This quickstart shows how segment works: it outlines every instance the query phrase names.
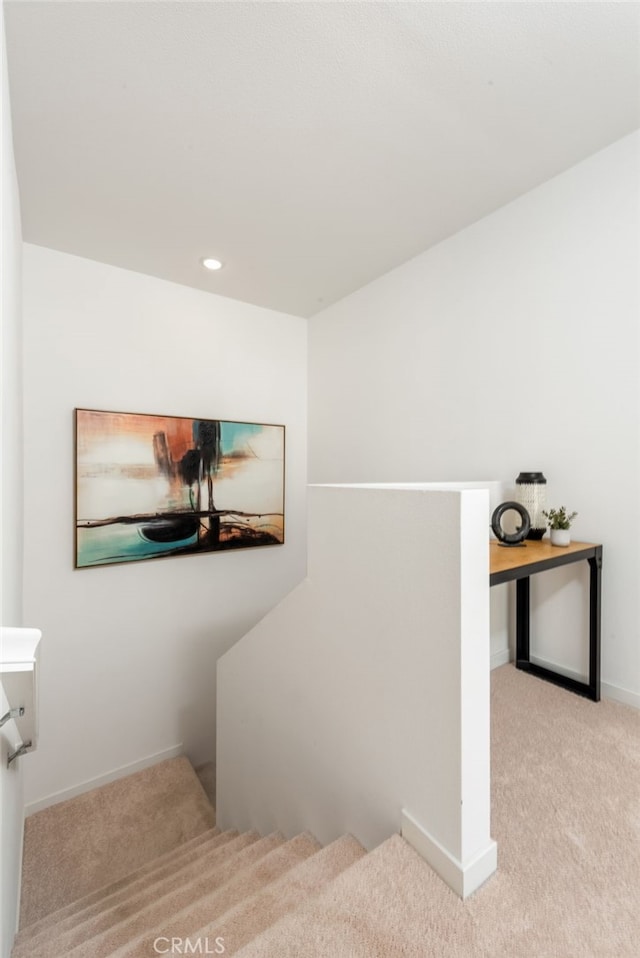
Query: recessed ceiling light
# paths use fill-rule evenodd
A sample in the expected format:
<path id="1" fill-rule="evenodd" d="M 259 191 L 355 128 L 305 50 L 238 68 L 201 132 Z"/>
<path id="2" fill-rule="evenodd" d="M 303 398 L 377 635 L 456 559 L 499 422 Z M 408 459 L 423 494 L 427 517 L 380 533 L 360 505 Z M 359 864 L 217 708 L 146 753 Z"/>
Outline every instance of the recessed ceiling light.
<path id="1" fill-rule="evenodd" d="M 220 269 L 224 266 L 222 262 L 214 258 L 203 258 L 201 261 L 203 267 L 211 271 L 215 271 Z"/>

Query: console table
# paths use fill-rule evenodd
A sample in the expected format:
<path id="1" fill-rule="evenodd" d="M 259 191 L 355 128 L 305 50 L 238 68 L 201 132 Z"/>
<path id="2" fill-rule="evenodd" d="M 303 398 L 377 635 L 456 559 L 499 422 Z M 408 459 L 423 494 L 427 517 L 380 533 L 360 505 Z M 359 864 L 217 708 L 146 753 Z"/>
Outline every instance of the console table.
<path id="1" fill-rule="evenodd" d="M 602 545 L 582 542 L 573 542 L 567 547 L 553 547 L 547 539 L 539 540 L 526 540 L 522 546 L 503 547 L 493 540 L 490 544 L 490 586 L 512 581 L 516 581 L 516 667 L 595 701 L 600 701 L 601 594 Z M 590 564 L 589 626 L 589 682 L 579 681 L 538 665 L 530 661 L 530 576 L 538 573 L 585 560 Z"/>

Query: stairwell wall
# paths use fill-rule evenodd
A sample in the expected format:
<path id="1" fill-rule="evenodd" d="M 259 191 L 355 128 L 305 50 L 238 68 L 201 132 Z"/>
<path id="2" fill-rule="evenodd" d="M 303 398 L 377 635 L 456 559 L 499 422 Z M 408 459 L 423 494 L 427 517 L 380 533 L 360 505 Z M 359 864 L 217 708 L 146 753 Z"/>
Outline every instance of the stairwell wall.
<path id="1" fill-rule="evenodd" d="M 21 262 L 22 242 L 19 198 L 14 160 L 4 30 L 4 13 L 2 8 L 0 15 L 1 95 L 0 99 L 1 123 L 0 140 L 1 202 L 0 225 L 1 237 L 2 314 L 1 319 L 2 403 L 1 428 L 2 468 L 1 477 L 2 501 L 0 607 L 2 625 L 22 626 L 22 451 L 21 436 L 22 414 L 21 375 Z M 14 723 L 8 723 L 0 733 L 0 956 L 9 957 L 17 922 L 19 877 L 21 866 L 24 807 L 23 788 L 23 763 L 29 759 L 18 759 L 7 769 L 7 756 L 16 745 L 7 736 Z M 4 714 L 9 706 L 0 688 L 0 714 Z"/>
<path id="2" fill-rule="evenodd" d="M 573 537 L 604 544 L 602 666 L 603 693 L 640 707 L 640 554 L 638 534 L 640 530 L 640 283 L 640 132 L 630 135 L 316 315 L 309 326 L 310 482 L 429 481 L 497 476 L 505 483 L 505 498 L 513 497 L 515 476 L 522 470 L 543 470 L 548 480 L 549 504 L 578 510 Z M 586 620 L 587 563 L 532 582 L 532 652 L 539 658 L 584 675 L 587 669 Z"/>
<path id="3" fill-rule="evenodd" d="M 24 772 L 28 812 L 183 750 L 196 763 L 215 758 L 215 661 L 306 574 L 306 324 L 305 320 L 25 243 L 24 256 L 25 440 L 25 611 L 47 635 L 41 652 L 40 743 Z M 282 546 L 74 570 L 74 407 L 277 423 L 286 425 L 286 543 Z"/>

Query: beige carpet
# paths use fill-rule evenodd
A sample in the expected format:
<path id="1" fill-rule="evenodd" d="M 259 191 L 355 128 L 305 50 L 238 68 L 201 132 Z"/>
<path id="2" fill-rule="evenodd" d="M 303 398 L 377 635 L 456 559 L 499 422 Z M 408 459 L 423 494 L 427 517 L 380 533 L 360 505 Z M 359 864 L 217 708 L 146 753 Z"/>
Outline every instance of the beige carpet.
<path id="1" fill-rule="evenodd" d="M 635 958 L 640 952 L 640 716 L 637 711 L 611 702 L 592 703 L 506 666 L 492 674 L 492 727 L 493 835 L 499 847 L 499 871 L 473 896 L 462 904 L 399 837 L 392 838 L 338 878 L 324 893 L 281 921 L 237 953 L 239 958 L 319 958 L 330 954 L 334 958 L 562 958 Z"/>
<path id="2" fill-rule="evenodd" d="M 29 816 L 25 823 L 20 923 L 22 927 L 132 872 L 137 868 L 215 825 L 215 815 L 197 776 L 186 758 L 179 756 Z"/>
<path id="3" fill-rule="evenodd" d="M 398 835 L 368 854 L 349 836 L 320 851 L 312 836 L 299 836 L 287 843 L 281 836 L 205 832 L 134 873 L 22 930 L 16 943 L 15 958 L 150 958 L 158 954 L 153 941 L 178 937 L 178 953 L 221 953 L 246 958 L 566 958 L 630 958 L 639 954 L 640 928 L 640 713 L 608 701 L 594 704 L 506 666 L 492 673 L 492 832 L 499 849 L 499 871 L 465 903 L 461 902 Z M 83 870 L 81 844 L 72 836 L 76 866 Z M 61 870 L 62 884 L 70 886 L 71 856 Z M 34 899 L 52 899 L 31 889 Z M 53 840 L 44 840 L 52 855 Z"/>
<path id="4" fill-rule="evenodd" d="M 215 808 L 215 796 L 216 790 L 215 767 L 213 762 L 207 762 L 195 767 L 195 771 L 197 775 L 202 787 L 210 801 L 211 805 Z"/>

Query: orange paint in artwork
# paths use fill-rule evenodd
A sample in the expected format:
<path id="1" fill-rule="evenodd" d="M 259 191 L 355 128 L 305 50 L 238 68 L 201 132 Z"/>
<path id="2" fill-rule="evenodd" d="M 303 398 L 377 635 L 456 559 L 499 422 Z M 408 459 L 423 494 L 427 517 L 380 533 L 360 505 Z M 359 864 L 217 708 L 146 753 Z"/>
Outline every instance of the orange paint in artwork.
<path id="1" fill-rule="evenodd" d="M 125 437 L 134 438 L 153 448 L 154 436 L 164 432 L 168 450 L 173 461 L 177 462 L 183 457 L 186 451 L 194 446 L 192 419 L 146 415 L 127 414 L 82 410 L 78 410 L 78 452 L 86 452 L 93 446 L 113 437 Z"/>

